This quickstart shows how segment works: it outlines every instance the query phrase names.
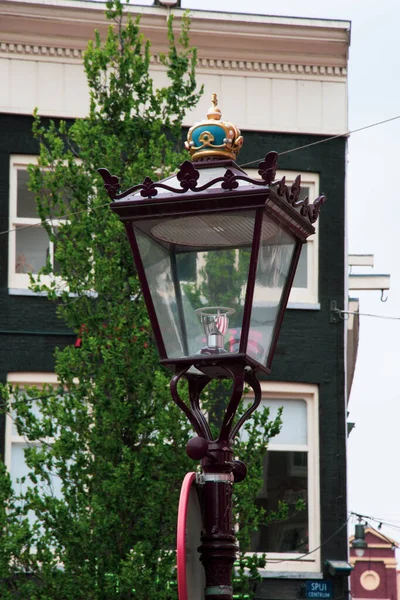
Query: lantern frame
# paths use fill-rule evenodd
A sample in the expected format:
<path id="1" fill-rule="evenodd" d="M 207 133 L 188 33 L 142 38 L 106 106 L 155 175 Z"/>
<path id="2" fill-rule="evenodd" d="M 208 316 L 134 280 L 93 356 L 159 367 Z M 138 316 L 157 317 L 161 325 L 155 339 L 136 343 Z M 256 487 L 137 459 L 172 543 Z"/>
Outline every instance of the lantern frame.
<path id="1" fill-rule="evenodd" d="M 269 152 L 259 166 L 260 179 L 251 178 L 231 160 L 222 159 L 193 162 L 185 161 L 175 176 L 156 182 L 147 177 L 142 183 L 118 194 L 120 180 L 105 169 L 98 169 L 104 180 L 105 187 L 112 201 L 111 208 L 119 217 L 125 226 L 150 319 L 161 363 L 177 372 L 192 366 L 199 368 L 211 378 L 224 376 L 226 367 L 234 366 L 259 370 L 269 374 L 283 319 L 302 247 L 308 236 L 315 232 L 313 224 L 318 218 L 321 206 L 326 200 L 325 196 L 319 196 L 311 205 L 308 198 L 300 200 L 301 180 L 299 175 L 289 189 L 284 178 L 276 182 L 277 152 Z M 240 339 L 239 351 L 235 353 L 217 354 L 198 354 L 176 358 L 168 357 L 163 338 L 162 330 L 157 315 L 133 227 L 140 222 L 142 231 L 157 219 L 221 213 L 226 214 L 255 210 L 255 217 Z M 295 238 L 295 247 L 275 318 L 267 359 L 264 365 L 246 352 L 248 342 L 262 226 L 264 213 Z M 205 182 L 199 186 L 200 174 L 216 167 L 224 173 Z M 180 187 L 170 185 L 179 181 Z"/>

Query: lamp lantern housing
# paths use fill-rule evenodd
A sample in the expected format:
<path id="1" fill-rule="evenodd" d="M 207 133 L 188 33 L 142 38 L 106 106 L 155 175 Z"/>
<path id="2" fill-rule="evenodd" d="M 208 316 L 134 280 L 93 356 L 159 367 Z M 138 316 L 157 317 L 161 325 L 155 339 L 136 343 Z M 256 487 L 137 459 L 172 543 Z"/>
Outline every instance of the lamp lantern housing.
<path id="1" fill-rule="evenodd" d="M 303 243 L 315 231 L 313 227 L 325 198 L 321 195 L 312 205 L 307 198 L 300 200 L 300 175 L 288 188 L 284 179 L 275 181 L 278 154 L 271 151 L 259 165 L 259 179 L 253 179 L 233 161 L 243 142 L 240 131 L 229 122 L 221 121 L 221 113 L 213 94 L 213 104 L 208 113 L 208 119 L 193 126 L 189 131 L 186 145 L 196 162 L 184 161 L 177 174 L 155 183 L 148 176 L 144 182 L 118 194 L 118 179 L 105 169 L 99 169 L 112 202 L 111 207 L 125 225 L 162 364 L 176 371 L 190 365 L 213 378 L 223 376 L 223 366 L 231 362 L 269 373 L 282 321 Z"/>

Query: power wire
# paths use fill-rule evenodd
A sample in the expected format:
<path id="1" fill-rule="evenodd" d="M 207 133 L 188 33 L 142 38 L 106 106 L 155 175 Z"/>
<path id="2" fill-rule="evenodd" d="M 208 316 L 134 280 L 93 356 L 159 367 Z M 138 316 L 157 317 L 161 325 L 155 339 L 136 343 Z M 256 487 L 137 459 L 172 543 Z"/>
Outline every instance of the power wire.
<path id="1" fill-rule="evenodd" d="M 364 316 L 383 319 L 390 320 L 400 320 L 400 317 L 390 316 L 381 315 L 366 313 L 362 313 L 355 311 L 349 311 L 339 310 L 340 314 L 347 315 L 355 315 Z"/>
<path id="2" fill-rule="evenodd" d="M 332 136 L 284 151 L 278 154 L 281 156 L 327 142 L 342 137 L 348 137 L 352 134 L 394 121 L 400 119 L 400 115 L 393 117 L 377 122 L 340 134 Z M 33 227 L 37 227 L 42 225 L 42 221 L 34 224 L 26 225 L 7 230 L 1 231 L 0 235 L 4 235 L 18 230 Z M 88 211 L 88 209 L 82 209 L 84 210 L 69 213 L 57 217 L 57 220 L 66 219 L 71 216 L 79 214 Z M 257 163 L 263 160 L 265 157 L 260 158 L 238 166 L 245 167 Z M 92 208 L 89 210 L 96 210 L 109 205 L 108 201 L 107 203 Z M 50 222 L 54 219 L 45 219 L 44 222 Z"/>
<path id="3" fill-rule="evenodd" d="M 13 232 L 18 230 L 19 231 L 23 229 L 34 227 L 38 227 L 42 226 L 42 222 L 51 223 L 55 220 L 60 221 L 58 220 L 68 219 L 69 217 L 84 213 L 108 206 L 109 206 L 109 202 L 87 209 L 82 209 L 78 211 L 71 212 L 64 215 L 60 216 L 55 219 L 51 218 L 45 219 L 36 223 L 25 225 L 18 226 L 14 228 L 0 232 L 0 235 L 2 235 Z"/>
<path id="4" fill-rule="evenodd" d="M 371 128 L 388 123 L 389 122 L 400 119 L 400 115 L 393 117 L 377 122 L 340 134 L 338 134 L 326 138 L 285 151 L 278 153 L 279 156 L 281 156 L 304 149 L 333 140 L 339 138 L 344 137 L 348 137 L 353 134 Z M 251 165 L 260 161 L 265 158 L 264 157 L 251 161 L 239 166 L 244 167 Z"/>
<path id="5" fill-rule="evenodd" d="M 295 558 L 281 559 L 276 560 L 272 559 L 266 559 L 266 562 L 270 562 L 276 564 L 284 562 L 293 562 L 301 560 L 306 557 L 323 547 L 333 539 L 348 523 L 353 513 L 350 513 L 349 516 L 343 524 L 329 537 L 317 547 L 307 552 L 300 556 Z"/>
<path id="6" fill-rule="evenodd" d="M 387 522 L 383 519 L 378 518 L 361 514 L 353 512 L 351 512 L 351 515 L 364 519 L 367 521 L 372 521 L 376 523 L 378 523 L 378 528 L 379 530 L 379 525 L 383 525 L 390 528 L 400 531 L 400 527 L 397 523 L 396 525 L 391 523 Z M 387 537 L 383 534 L 382 535 L 383 537 Z M 390 541 L 392 540 L 387 540 Z"/>

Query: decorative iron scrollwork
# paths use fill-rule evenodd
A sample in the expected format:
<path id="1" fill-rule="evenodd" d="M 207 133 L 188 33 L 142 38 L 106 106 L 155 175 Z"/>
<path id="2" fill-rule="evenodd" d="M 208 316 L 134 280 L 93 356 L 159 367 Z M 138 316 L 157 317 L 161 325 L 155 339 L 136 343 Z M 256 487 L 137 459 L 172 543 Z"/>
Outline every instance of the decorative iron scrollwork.
<path id="1" fill-rule="evenodd" d="M 228 169 L 224 175 L 224 179 L 221 185 L 221 187 L 225 190 L 232 190 L 238 188 L 239 185 L 236 179 L 236 177 L 234 173 L 229 169 Z"/>
<path id="2" fill-rule="evenodd" d="M 326 202 L 327 199 L 325 195 L 321 195 L 311 204 L 309 204 L 308 196 L 302 201 L 302 205 L 300 211 L 303 217 L 308 217 L 312 224 L 316 222 L 319 216 L 322 205 Z"/>
<path id="3" fill-rule="evenodd" d="M 308 198 L 299 201 L 301 190 L 301 175 L 297 176 L 289 189 L 284 176 L 280 181 L 275 181 L 277 166 L 278 153 L 271 151 L 259 165 L 258 173 L 262 179 L 254 179 L 243 173 L 235 174 L 235 172 L 228 168 L 223 175 L 215 178 L 200 186 L 198 184 L 200 173 L 190 161 L 183 162 L 176 176 L 180 184 L 179 188 L 168 185 L 168 179 L 160 182 L 155 182 L 148 177 L 141 183 L 118 195 L 119 186 L 119 178 L 110 174 L 108 170 L 103 168 L 97 169 L 104 181 L 104 186 L 111 200 L 120 200 L 132 194 L 139 192 L 141 197 L 150 199 L 155 197 L 160 189 L 176 194 L 182 194 L 190 191 L 196 193 L 203 192 L 219 183 L 224 192 L 228 192 L 238 189 L 240 180 L 254 186 L 274 189 L 278 196 L 284 199 L 294 208 L 300 208 L 301 215 L 309 220 L 312 224 L 316 222 L 320 213 L 321 207 L 326 202 L 326 196 L 320 195 L 311 205 Z"/>
<path id="4" fill-rule="evenodd" d="M 259 164 L 259 168 L 258 172 L 261 177 L 266 184 L 269 185 L 275 180 L 278 161 L 278 153 L 274 151 L 270 151 L 266 156 L 264 160 Z"/>
<path id="5" fill-rule="evenodd" d="M 293 206 L 296 206 L 300 195 L 301 187 L 301 175 L 298 175 L 295 179 L 291 186 L 289 199 L 289 203 Z"/>
<path id="6" fill-rule="evenodd" d="M 155 189 L 155 183 L 150 177 L 146 177 L 143 182 L 142 187 L 140 191 L 141 196 L 145 198 L 151 198 L 157 195 L 157 189 Z"/>
<path id="7" fill-rule="evenodd" d="M 325 203 L 327 199 L 325 195 L 321 195 L 316 198 L 314 202 L 310 204 L 308 196 L 301 200 L 299 200 L 301 189 L 301 177 L 299 174 L 295 179 L 290 188 L 286 184 L 286 180 L 285 175 L 280 181 L 272 182 L 271 187 L 276 185 L 276 192 L 280 197 L 285 198 L 288 203 L 295 208 L 300 208 L 300 214 L 309 220 L 312 225 L 317 221 L 323 204 Z"/>
<path id="8" fill-rule="evenodd" d="M 102 177 L 104 182 L 104 186 L 111 200 L 114 200 L 116 197 L 120 186 L 119 183 L 119 179 L 116 175 L 111 175 L 107 169 L 103 168 L 100 168 L 97 170 Z"/>
<path id="9" fill-rule="evenodd" d="M 177 178 L 180 183 L 181 187 L 184 191 L 192 190 L 193 191 L 196 189 L 198 180 L 200 175 L 198 169 L 197 171 L 190 161 L 184 161 L 182 164 L 180 169 L 177 174 Z"/>

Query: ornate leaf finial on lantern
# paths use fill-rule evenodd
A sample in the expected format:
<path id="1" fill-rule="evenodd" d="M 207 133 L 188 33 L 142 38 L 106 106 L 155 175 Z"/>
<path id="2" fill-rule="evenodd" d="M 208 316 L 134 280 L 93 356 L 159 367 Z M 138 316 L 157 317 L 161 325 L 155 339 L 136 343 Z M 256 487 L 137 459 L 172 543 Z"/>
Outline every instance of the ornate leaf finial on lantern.
<path id="1" fill-rule="evenodd" d="M 211 102 L 212 104 L 207 113 L 207 119 L 197 123 L 190 128 L 185 146 L 191 155 L 193 161 L 197 161 L 215 159 L 224 159 L 235 160 L 243 143 L 243 138 L 239 129 L 230 122 L 221 120 L 221 111 L 218 105 L 217 94 L 213 92 Z"/>

